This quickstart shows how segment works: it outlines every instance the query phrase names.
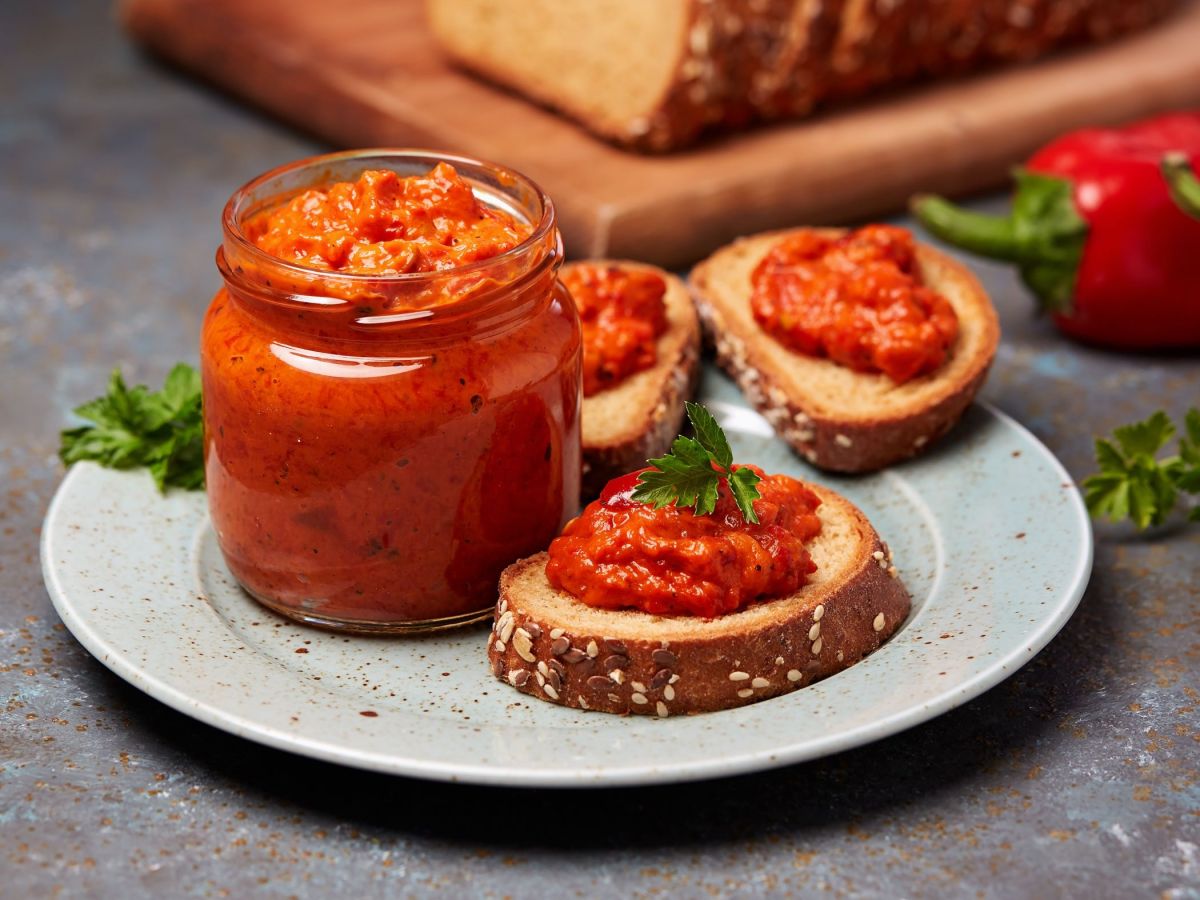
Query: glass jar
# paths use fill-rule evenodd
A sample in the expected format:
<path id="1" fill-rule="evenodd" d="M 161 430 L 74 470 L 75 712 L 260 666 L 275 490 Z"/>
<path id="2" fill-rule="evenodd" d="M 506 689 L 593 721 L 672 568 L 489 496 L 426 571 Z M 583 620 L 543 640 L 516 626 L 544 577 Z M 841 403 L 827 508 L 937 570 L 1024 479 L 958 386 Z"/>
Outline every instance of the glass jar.
<path id="1" fill-rule="evenodd" d="M 239 583 L 263 604 L 292 619 L 345 631 L 392 633 L 441 629 L 491 616 L 499 574 L 507 564 L 545 548 L 577 508 L 580 476 L 580 334 L 577 313 L 557 275 L 563 252 L 551 201 L 528 179 L 492 164 L 425 151 L 354 151 L 304 160 L 269 172 L 236 191 L 225 208 L 217 264 L 225 283 L 208 308 L 201 339 L 207 490 L 211 517 L 224 558 Z M 507 253 L 441 272 L 374 276 L 309 269 L 267 254 L 247 238 L 242 226 L 252 216 L 308 188 L 357 178 L 366 169 L 391 169 L 403 176 L 425 174 L 440 161 L 453 165 L 479 199 L 531 225 L 532 235 Z"/>

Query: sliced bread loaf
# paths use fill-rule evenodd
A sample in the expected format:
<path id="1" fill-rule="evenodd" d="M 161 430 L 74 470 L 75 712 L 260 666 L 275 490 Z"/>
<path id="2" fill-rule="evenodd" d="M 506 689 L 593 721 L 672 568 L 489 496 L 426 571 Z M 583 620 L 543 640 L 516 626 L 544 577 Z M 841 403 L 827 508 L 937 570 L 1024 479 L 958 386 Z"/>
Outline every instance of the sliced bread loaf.
<path id="1" fill-rule="evenodd" d="M 987 374 L 999 341 L 999 321 L 990 301 L 973 274 L 945 254 L 921 244 L 916 254 L 922 282 L 948 299 L 959 319 L 959 332 L 945 362 L 932 373 L 898 385 L 883 374 L 858 372 L 829 360 L 796 353 L 766 334 L 754 319 L 750 304 L 752 271 L 773 245 L 790 232 L 780 231 L 743 238 L 717 251 L 693 270 L 690 283 L 701 319 L 716 349 L 717 360 L 738 383 L 747 397 L 794 449 L 815 465 L 834 471 L 861 472 L 875 470 L 918 453 L 951 428 L 969 404 Z M 833 236 L 842 232 L 822 229 Z"/>
<path id="2" fill-rule="evenodd" d="M 755 604 L 735 613 L 707 620 L 687 616 L 661 617 L 638 611 L 595 609 L 551 587 L 544 572 L 548 554 L 541 553 L 512 565 L 501 576 L 499 602 L 487 649 L 493 673 L 524 693 L 567 706 L 623 714 L 673 715 L 729 709 L 787 693 L 851 666 L 885 642 L 907 618 L 911 603 L 887 549 L 862 512 L 829 489 L 808 485 L 821 499 L 822 533 L 808 546 L 817 569 L 808 583 L 792 596 Z"/>
<path id="3" fill-rule="evenodd" d="M 608 266 L 652 272 L 664 280 L 667 329 L 657 340 L 655 366 L 633 374 L 615 386 L 584 398 L 582 406 L 583 484 L 581 493 L 586 501 L 597 495 L 609 480 L 643 466 L 648 458 L 666 453 L 680 429 L 684 414 L 684 401 L 691 398 L 697 387 L 700 362 L 700 328 L 695 309 L 685 285 L 679 278 L 654 266 L 628 261 L 593 261 L 567 264 L 564 272 L 575 266 Z"/>
<path id="4" fill-rule="evenodd" d="M 562 112 L 603 137 L 640 150 L 663 151 L 686 146 L 713 126 L 741 127 L 755 120 L 804 115 L 820 104 L 928 75 L 947 75 L 1002 61 L 1027 59 L 1074 40 L 1104 40 L 1147 26 L 1167 14 L 1180 0 L 587 0 L 425 0 L 431 30 L 450 57 L 461 65 Z"/>

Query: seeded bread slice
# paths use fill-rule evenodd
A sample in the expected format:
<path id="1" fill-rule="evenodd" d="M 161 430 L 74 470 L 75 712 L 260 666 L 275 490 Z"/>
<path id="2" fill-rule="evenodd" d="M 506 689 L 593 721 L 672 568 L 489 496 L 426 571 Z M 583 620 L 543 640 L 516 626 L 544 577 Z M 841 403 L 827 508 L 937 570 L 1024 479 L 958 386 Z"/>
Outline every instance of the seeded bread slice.
<path id="1" fill-rule="evenodd" d="M 797 452 L 821 468 L 844 472 L 865 472 L 879 469 L 916 454 L 950 429 L 964 411 L 985 379 L 999 341 L 999 320 L 987 295 L 971 272 L 948 256 L 925 245 L 918 245 L 918 262 L 923 282 L 949 299 L 959 318 L 959 334 L 945 362 L 937 371 L 898 385 L 882 374 L 857 372 L 826 359 L 795 353 L 766 333 L 753 318 L 750 303 L 752 271 L 773 245 L 791 232 L 779 231 L 740 239 L 713 254 L 694 269 L 689 282 L 705 331 L 715 345 L 718 363 L 736 380 L 747 397 Z"/>
<path id="2" fill-rule="evenodd" d="M 809 547 L 818 568 L 807 585 L 789 597 L 758 603 L 738 612 L 712 619 L 656 616 L 634 610 L 617 611 L 592 608 L 551 587 L 545 576 L 546 552 L 508 566 L 500 578 L 500 595 L 487 653 L 494 674 L 522 692 L 571 707 L 622 714 L 677 715 L 729 709 L 784 694 L 846 669 L 879 647 L 905 622 L 911 603 L 888 550 L 860 510 L 829 489 L 809 485 L 821 498 L 822 531 Z"/>
<path id="3" fill-rule="evenodd" d="M 635 373 L 614 387 L 585 398 L 582 405 L 583 497 L 587 500 L 597 495 L 608 481 L 644 465 L 647 459 L 665 453 L 680 430 L 684 414 L 684 401 L 692 397 L 698 384 L 700 356 L 700 327 L 694 307 L 685 284 L 677 277 L 654 266 L 628 261 L 593 261 L 567 264 L 566 271 L 576 265 L 615 266 L 628 270 L 649 271 L 661 277 L 667 284 L 664 300 L 669 328 L 658 338 L 656 363 L 652 368 Z"/>

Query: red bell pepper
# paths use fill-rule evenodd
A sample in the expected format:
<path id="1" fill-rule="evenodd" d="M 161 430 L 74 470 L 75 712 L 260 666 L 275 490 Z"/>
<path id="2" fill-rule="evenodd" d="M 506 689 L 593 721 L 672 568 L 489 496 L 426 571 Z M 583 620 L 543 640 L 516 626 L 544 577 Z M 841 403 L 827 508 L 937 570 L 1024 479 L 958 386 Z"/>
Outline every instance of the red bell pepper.
<path id="1" fill-rule="evenodd" d="M 914 197 L 913 210 L 929 231 L 951 244 L 979 254 L 1016 263 L 1024 280 L 1063 333 L 1084 341 L 1117 348 L 1138 349 L 1200 346 L 1200 188 L 1191 169 L 1200 163 L 1200 111 L 1164 115 L 1120 129 L 1089 129 L 1067 134 L 1038 151 L 1015 175 L 1017 183 L 1012 212 L 1008 217 L 989 216 L 961 209 L 936 196 Z"/>

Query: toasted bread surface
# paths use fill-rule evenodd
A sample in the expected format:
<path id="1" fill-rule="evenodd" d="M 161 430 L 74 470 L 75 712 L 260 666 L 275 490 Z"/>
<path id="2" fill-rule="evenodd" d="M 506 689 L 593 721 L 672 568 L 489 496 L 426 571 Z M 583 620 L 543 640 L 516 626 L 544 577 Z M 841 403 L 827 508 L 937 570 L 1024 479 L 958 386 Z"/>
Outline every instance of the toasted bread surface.
<path id="1" fill-rule="evenodd" d="M 735 613 L 711 619 L 657 616 L 638 611 L 596 609 L 551 586 L 545 577 L 545 552 L 511 565 L 501 576 L 500 597 L 487 651 L 494 674 L 523 692 L 563 705 L 622 714 L 676 715 L 732 708 L 787 693 L 847 668 L 880 646 L 906 620 L 911 603 L 888 550 L 863 514 L 853 504 L 828 489 L 809 485 L 821 498 L 822 532 L 809 547 L 817 568 L 809 583 L 789 597 L 757 603 Z"/>
<path id="2" fill-rule="evenodd" d="M 593 498 L 610 479 L 643 466 L 648 458 L 665 453 L 680 430 L 684 414 L 684 401 L 694 394 L 699 377 L 700 359 L 700 329 L 697 314 L 685 284 L 677 277 L 659 268 L 642 263 L 620 260 L 592 260 L 567 264 L 564 270 L 576 265 L 607 266 L 651 272 L 664 279 L 667 287 L 664 297 L 669 328 L 658 338 L 656 363 L 653 367 L 633 374 L 613 387 L 584 398 L 582 410 L 583 478 L 582 492 L 585 499 Z"/>
<path id="3" fill-rule="evenodd" d="M 959 319 L 959 333 L 945 363 L 934 372 L 898 385 L 882 373 L 862 373 L 828 360 L 794 352 L 766 333 L 754 319 L 750 304 L 752 271 L 771 247 L 792 231 L 778 231 L 743 238 L 719 250 L 694 269 L 689 282 L 705 329 L 716 348 L 718 362 L 729 372 L 755 406 L 799 453 L 816 465 L 835 471 L 860 472 L 875 470 L 918 453 L 952 427 L 983 383 L 999 342 L 999 321 L 988 297 L 970 271 L 942 252 L 918 244 L 918 263 L 923 282 L 948 298 Z M 842 233 L 834 229 L 820 229 L 831 234 Z"/>

